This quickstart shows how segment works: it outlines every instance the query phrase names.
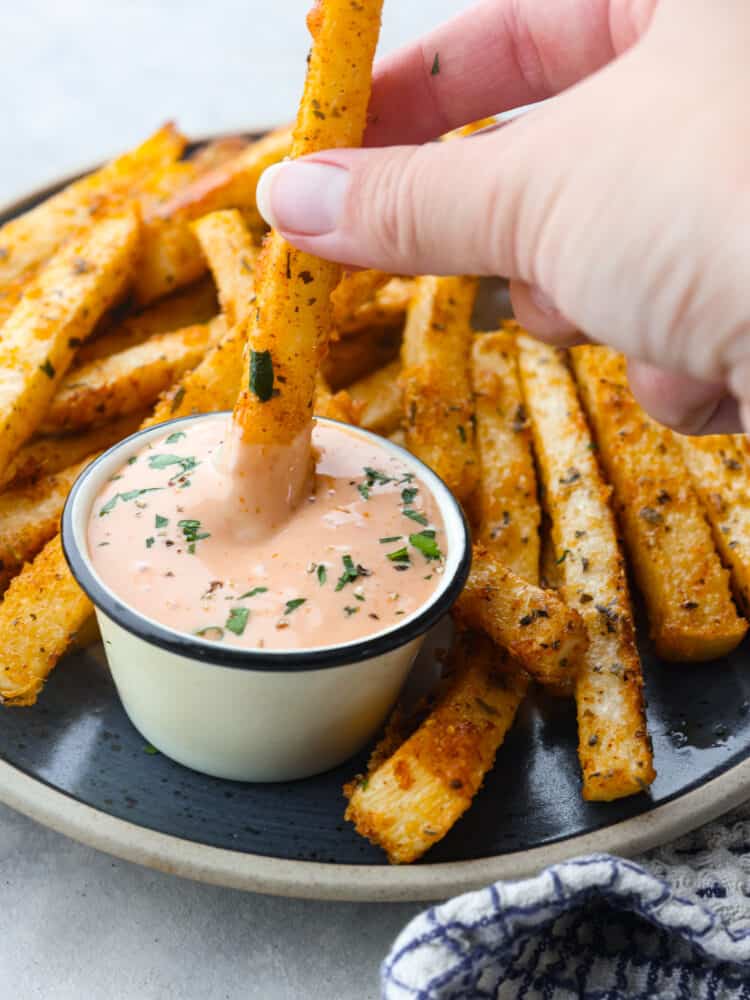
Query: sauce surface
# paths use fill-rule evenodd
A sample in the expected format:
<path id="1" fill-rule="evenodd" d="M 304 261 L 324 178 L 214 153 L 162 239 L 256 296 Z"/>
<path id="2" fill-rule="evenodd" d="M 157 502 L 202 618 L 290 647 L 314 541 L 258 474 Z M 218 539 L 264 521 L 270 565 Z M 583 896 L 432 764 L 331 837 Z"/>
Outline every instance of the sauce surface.
<path id="1" fill-rule="evenodd" d="M 173 629 L 224 644 L 251 649 L 305 649 L 352 641 L 397 624 L 423 606 L 440 583 L 445 553 L 444 525 L 432 494 L 400 459 L 342 427 L 317 423 L 312 434 L 316 468 L 306 495 L 291 513 L 268 483 L 267 506 L 244 503 L 242 477 L 247 477 L 248 495 L 261 496 L 256 477 L 279 476 L 275 458 L 258 454 L 252 462 L 244 461 L 241 477 L 224 443 L 230 440 L 230 421 L 224 416 L 175 427 L 131 456 L 94 501 L 88 528 L 89 551 L 94 568 L 113 592 L 141 614 Z"/>

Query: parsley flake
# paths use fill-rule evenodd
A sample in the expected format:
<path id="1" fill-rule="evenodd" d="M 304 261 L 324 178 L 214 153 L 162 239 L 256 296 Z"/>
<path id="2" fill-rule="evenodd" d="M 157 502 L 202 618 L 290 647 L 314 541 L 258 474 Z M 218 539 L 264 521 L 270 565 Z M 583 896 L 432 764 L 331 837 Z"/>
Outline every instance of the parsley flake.
<path id="1" fill-rule="evenodd" d="M 48 357 L 44 363 L 39 366 L 40 370 L 49 378 L 52 379 L 55 377 L 56 373 L 55 369 Z"/>
<path id="2" fill-rule="evenodd" d="M 157 514 L 155 516 L 155 528 L 159 529 L 167 527 L 169 523 L 169 519 L 161 515 Z"/>
<path id="3" fill-rule="evenodd" d="M 410 557 L 407 549 L 405 546 L 394 552 L 387 553 L 387 557 L 390 561 L 406 563 L 410 562 Z"/>
<path id="4" fill-rule="evenodd" d="M 426 530 L 409 536 L 409 543 L 416 548 L 429 560 L 433 560 L 442 558 L 442 554 L 437 544 L 434 530 Z"/>
<path id="5" fill-rule="evenodd" d="M 110 513 L 115 507 L 118 501 L 128 502 L 134 500 L 143 495 L 153 492 L 159 491 L 163 488 L 147 488 L 145 489 L 136 489 L 122 493 L 117 493 L 108 501 L 103 505 L 99 512 L 100 517 Z"/>
<path id="6" fill-rule="evenodd" d="M 186 433 L 182 431 L 176 431 L 169 435 L 166 440 L 165 443 L 169 445 L 175 444 L 181 440 L 181 439 L 186 437 Z"/>
<path id="7" fill-rule="evenodd" d="M 298 598 L 287 601 L 284 610 L 284 615 L 287 615 L 294 611 L 306 602 L 307 599 L 303 598 Z"/>
<path id="8" fill-rule="evenodd" d="M 267 592 L 268 588 L 261 586 L 257 586 L 248 591 L 240 596 L 238 599 L 248 599 L 253 597 L 259 594 Z"/>
<path id="9" fill-rule="evenodd" d="M 326 583 L 327 579 L 327 567 L 320 563 L 317 567 L 317 578 L 320 585 L 322 586 Z"/>
<path id="10" fill-rule="evenodd" d="M 249 387 L 251 393 L 262 402 L 270 401 L 274 393 L 274 371 L 272 357 L 270 351 L 250 351 L 250 364 Z"/>
<path id="11" fill-rule="evenodd" d="M 240 636 L 244 633 L 249 617 L 250 613 L 249 609 L 242 607 L 236 607 L 230 609 L 228 617 L 224 627 L 238 636 Z"/>
<path id="12" fill-rule="evenodd" d="M 379 538 L 379 543 L 383 544 L 387 544 L 395 542 L 400 540 L 404 536 L 400 535 L 398 536 L 387 536 Z"/>

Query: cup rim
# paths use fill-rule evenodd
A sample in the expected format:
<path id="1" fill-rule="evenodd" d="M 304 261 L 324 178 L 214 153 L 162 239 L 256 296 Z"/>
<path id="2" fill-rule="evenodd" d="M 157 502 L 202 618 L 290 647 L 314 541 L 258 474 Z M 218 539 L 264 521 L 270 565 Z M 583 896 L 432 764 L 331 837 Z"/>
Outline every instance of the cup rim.
<path id="1" fill-rule="evenodd" d="M 183 657 L 210 665 L 267 672 L 298 672 L 343 666 L 374 658 L 401 647 L 425 634 L 451 607 L 466 582 L 471 564 L 470 532 L 462 507 L 443 481 L 424 463 L 401 446 L 370 431 L 331 418 L 315 417 L 316 422 L 344 427 L 399 456 L 413 468 L 430 489 L 444 518 L 450 513 L 457 517 L 461 550 L 452 575 L 445 586 L 410 617 L 386 630 L 346 643 L 300 650 L 261 650 L 222 646 L 208 640 L 172 629 L 149 618 L 122 601 L 98 578 L 87 553 L 82 551 L 76 536 L 77 504 L 86 485 L 116 452 L 130 448 L 142 438 L 158 430 L 167 433 L 171 426 L 230 415 L 230 411 L 216 411 L 211 413 L 188 415 L 140 429 L 109 448 L 83 470 L 74 483 L 65 502 L 61 522 L 62 550 L 74 578 L 98 610 L 125 630 L 152 645 Z M 87 524 L 93 496 L 84 518 Z"/>

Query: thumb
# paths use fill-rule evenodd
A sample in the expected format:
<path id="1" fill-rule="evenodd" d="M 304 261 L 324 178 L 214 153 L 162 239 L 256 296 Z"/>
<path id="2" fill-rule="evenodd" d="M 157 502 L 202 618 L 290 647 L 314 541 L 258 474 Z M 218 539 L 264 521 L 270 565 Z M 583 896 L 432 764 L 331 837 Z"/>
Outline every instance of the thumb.
<path id="1" fill-rule="evenodd" d="M 522 121 L 489 134 L 415 147 L 333 150 L 273 166 L 262 175 L 256 194 L 258 208 L 267 222 L 299 249 L 337 262 L 398 273 L 463 274 L 498 274 L 530 280 L 518 258 L 519 217 L 528 170 L 522 168 L 529 162 Z M 524 234 L 534 219 L 524 218 Z M 515 137 L 511 146 L 505 134 Z"/>

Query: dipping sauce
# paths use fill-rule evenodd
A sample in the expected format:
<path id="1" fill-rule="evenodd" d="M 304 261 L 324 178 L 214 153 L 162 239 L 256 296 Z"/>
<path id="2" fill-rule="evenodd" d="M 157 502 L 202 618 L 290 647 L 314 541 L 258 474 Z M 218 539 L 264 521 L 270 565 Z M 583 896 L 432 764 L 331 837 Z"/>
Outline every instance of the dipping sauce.
<path id="1" fill-rule="evenodd" d="M 439 584 L 446 552 L 443 524 L 435 498 L 405 463 L 345 427 L 316 423 L 312 438 L 315 467 L 306 495 L 292 512 L 281 503 L 277 517 L 272 509 L 248 509 L 237 474 L 224 446 L 230 438 L 230 418 L 223 415 L 172 428 L 142 450 L 135 451 L 94 502 L 88 529 L 88 546 L 95 571 L 117 596 L 141 614 L 175 630 L 220 643 L 251 649 L 304 649 L 349 642 L 394 626 L 425 604 Z M 261 457 L 254 467 L 245 463 L 242 475 L 268 476 Z M 258 496 L 257 480 L 247 494 Z M 268 496 L 277 504 L 269 482 Z M 260 519 L 264 532 L 255 530 Z"/>

